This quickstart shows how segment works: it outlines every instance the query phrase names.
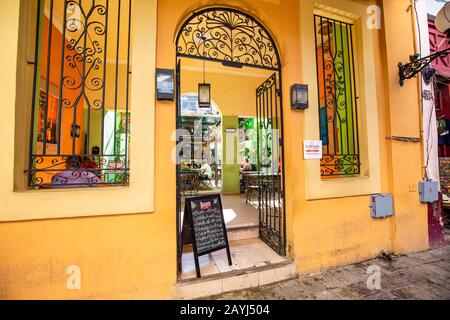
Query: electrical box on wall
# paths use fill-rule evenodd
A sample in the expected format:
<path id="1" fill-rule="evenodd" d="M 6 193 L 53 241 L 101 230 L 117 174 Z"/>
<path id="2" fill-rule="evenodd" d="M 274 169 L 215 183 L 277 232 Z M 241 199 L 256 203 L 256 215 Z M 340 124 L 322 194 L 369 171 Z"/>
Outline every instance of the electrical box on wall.
<path id="1" fill-rule="evenodd" d="M 383 218 L 388 217 L 394 215 L 393 200 L 392 194 L 374 194 L 370 196 L 370 203 L 371 217 L 374 218 Z"/>
<path id="2" fill-rule="evenodd" d="M 429 180 L 419 181 L 419 190 L 420 202 L 425 203 L 432 203 L 438 201 L 438 196 L 439 186 L 437 181 Z"/>

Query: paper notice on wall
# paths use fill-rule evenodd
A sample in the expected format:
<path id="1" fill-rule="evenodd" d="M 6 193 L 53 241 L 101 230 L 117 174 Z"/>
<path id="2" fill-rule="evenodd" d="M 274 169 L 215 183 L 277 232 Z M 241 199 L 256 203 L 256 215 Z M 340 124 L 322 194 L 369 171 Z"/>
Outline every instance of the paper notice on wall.
<path id="1" fill-rule="evenodd" d="M 304 158 L 305 160 L 312 159 L 322 159 L 322 141 L 318 140 L 305 140 L 304 143 Z"/>

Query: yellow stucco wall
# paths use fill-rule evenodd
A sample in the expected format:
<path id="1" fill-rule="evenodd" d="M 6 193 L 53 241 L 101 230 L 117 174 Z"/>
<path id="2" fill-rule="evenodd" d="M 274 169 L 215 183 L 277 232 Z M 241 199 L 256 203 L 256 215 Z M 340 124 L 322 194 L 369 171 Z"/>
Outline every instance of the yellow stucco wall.
<path id="1" fill-rule="evenodd" d="M 175 182 L 167 185 L 167 181 L 175 181 L 175 175 L 167 159 L 160 156 L 170 154 L 170 144 L 155 142 L 156 146 L 152 147 L 154 139 L 161 135 L 170 139 L 171 129 L 164 133 L 166 126 L 159 126 L 155 137 L 154 120 L 154 80 L 156 21 L 156 1 L 140 0 L 133 1 L 135 7 L 134 18 L 135 26 L 131 104 L 136 118 L 133 122 L 133 151 L 131 156 L 133 185 L 129 188 L 111 188 L 107 190 L 94 190 L 48 192 L 36 191 L 14 192 L 14 129 L 16 90 L 16 71 L 19 12 L 19 1 L 13 0 L 4 3 L 0 21 L 0 40 L 11 49 L 4 51 L 0 64 L 4 84 L 0 88 L 5 110 L 0 121 L 2 154 L 9 154 L 0 160 L 3 169 L 0 174 L 0 197 L 2 204 L 0 211 L 0 220 L 19 220 L 82 215 L 108 215 L 103 217 L 95 216 L 88 218 L 58 219 L 22 222 L 0 222 L 0 298 L 167 298 L 172 296 L 172 287 L 176 280 L 175 193 Z M 81 290 L 68 290 L 66 286 L 67 268 L 71 265 L 78 265 L 81 269 Z M 172 123 L 175 119 L 158 116 L 161 123 Z M 129 213 L 135 211 L 143 214 L 111 216 L 112 214 Z M 25 134 L 16 135 L 16 139 L 27 139 Z M 158 187 L 153 191 L 153 178 Z M 19 161 L 18 165 L 23 172 L 24 167 Z M 153 165 L 159 168 L 153 174 Z"/>
<path id="2" fill-rule="evenodd" d="M 295 165 L 287 165 L 288 175 L 292 177 L 292 192 L 293 210 L 288 227 L 289 232 L 288 240 L 300 272 L 304 273 L 375 257 L 383 250 L 401 252 L 426 250 L 428 246 L 427 221 L 427 206 L 418 202 L 417 183 L 422 178 L 421 145 L 391 141 L 388 136 L 420 136 L 418 97 L 414 80 L 405 88 L 399 87 L 397 63 L 407 58 L 413 50 L 411 11 L 407 11 L 410 1 L 406 0 L 377 2 L 383 7 L 383 29 L 369 31 L 366 27 L 366 14 L 367 2 L 360 1 L 356 2 L 324 0 L 322 4 L 356 14 L 358 18 L 355 22 L 361 41 L 365 42 L 363 47 L 357 48 L 359 57 L 359 75 L 363 80 L 359 96 L 364 108 L 360 121 L 364 124 L 364 116 L 371 113 L 376 116 L 368 116 L 365 124 L 368 131 L 365 140 L 367 147 L 364 152 L 371 152 L 361 157 L 370 160 L 370 167 L 364 173 L 371 181 L 375 173 L 380 175 L 378 181 L 355 182 L 350 178 L 328 183 L 310 175 L 305 180 L 302 174 L 310 172 L 312 167 L 318 170 L 319 164 L 303 163 L 304 170 L 294 170 Z M 384 220 L 375 220 L 370 217 L 368 193 L 378 192 L 393 193 L 395 216 Z M 318 138 L 317 101 L 317 91 L 312 89 L 312 109 L 303 114 L 292 116 L 304 124 L 306 138 Z M 301 49 L 302 68 L 303 81 L 310 84 L 310 88 L 315 86 L 310 75 L 315 72 L 306 62 L 311 56 L 309 51 Z M 311 20 L 309 13 L 317 1 L 300 1 L 301 37 L 305 32 L 304 20 Z M 315 189 L 320 193 L 319 199 L 325 194 L 342 194 L 342 198 L 314 200 L 310 191 Z M 301 150 L 288 148 L 293 160 L 302 157 Z M 294 142 L 297 137 L 293 131 L 287 134 L 291 143 L 300 144 L 303 137 Z M 407 45 L 398 39 L 399 25 Z M 317 121 L 311 121 L 308 114 L 311 110 Z M 301 43 L 307 44 L 308 40 L 303 39 Z"/>
<path id="3" fill-rule="evenodd" d="M 422 177 L 420 144 L 409 144 L 387 140 L 390 135 L 420 136 L 417 87 L 412 79 L 403 89 L 398 86 L 397 63 L 408 59 L 413 50 L 411 16 L 406 10 L 410 0 L 384 0 L 384 29 L 372 31 L 368 48 L 373 50 L 375 73 L 372 77 L 375 84 L 379 153 L 374 160 L 380 175 L 378 190 L 394 194 L 396 216 L 385 220 L 370 219 L 369 198 L 367 194 L 330 199 L 307 200 L 307 189 L 321 181 L 307 179 L 307 164 L 302 159 L 302 140 L 318 134 L 307 124 L 307 112 L 291 111 L 288 103 L 290 84 L 311 81 L 304 77 L 305 62 L 313 48 L 302 46 L 302 37 L 314 37 L 309 33 L 302 33 L 301 20 L 313 14 L 313 0 L 251 1 L 224 0 L 220 1 L 193 0 L 157 1 L 136 0 L 134 5 L 149 6 L 136 11 L 135 19 L 145 24 L 156 15 L 156 67 L 175 69 L 175 51 L 174 38 L 181 21 L 193 10 L 209 5 L 222 5 L 236 7 L 253 15 L 266 25 L 278 44 L 282 60 L 285 137 L 288 253 L 302 273 L 367 259 L 377 255 L 382 250 L 394 250 L 401 252 L 426 250 L 428 246 L 427 227 L 427 207 L 418 202 L 417 183 Z M 175 206 L 175 166 L 171 163 L 172 133 L 175 128 L 175 104 L 171 102 L 156 102 L 143 93 L 132 96 L 132 103 L 154 111 L 155 129 L 148 129 L 151 116 L 133 117 L 133 129 L 139 131 L 144 142 L 151 146 L 147 136 L 154 136 L 154 192 L 150 194 L 134 190 L 141 199 L 154 196 L 153 213 L 0 223 L 0 298 L 170 298 L 176 279 Z M 12 49 L 2 53 L 0 64 L 4 84 L 0 87 L 4 111 L 0 120 L 0 143 L 6 157 L 1 156 L 0 198 L 11 205 L 1 208 L 0 217 L 13 221 L 18 209 L 21 215 L 51 212 L 62 217 L 67 213 L 61 199 L 74 202 L 89 214 L 108 214 L 108 211 L 93 209 L 103 205 L 112 206 L 108 194 L 95 191 L 70 192 L 62 191 L 57 195 L 13 193 L 14 157 L 14 121 L 17 53 Z M 17 48 L 19 1 L 9 0 L 4 3 L 0 18 L 0 39 L 7 48 Z M 82 274 L 81 291 L 66 289 L 66 268 L 70 265 L 80 265 Z M 134 70 L 144 78 L 141 89 L 154 92 L 154 69 Z M 152 58 L 152 43 L 134 48 L 135 60 Z M 145 172 L 151 164 L 151 158 L 149 163 L 132 161 L 132 170 L 138 173 Z M 352 1 L 326 0 L 327 5 L 351 9 Z M 310 83 L 311 112 L 315 112 L 316 83 Z M 38 204 L 55 198 L 47 212 Z M 123 210 L 135 203 L 123 202 Z M 134 144 L 131 152 L 140 153 Z M 405 41 L 397 41 L 400 33 Z M 369 4 L 368 0 L 353 3 Z M 114 207 L 110 213 L 118 213 Z"/>
<path id="4" fill-rule="evenodd" d="M 383 1 L 384 21 L 386 30 L 395 30 L 395 32 L 384 32 L 387 54 L 384 61 L 388 71 L 384 74 L 385 92 L 390 107 L 387 116 L 390 136 L 422 137 L 423 133 L 421 131 L 420 96 L 417 89 L 417 82 L 413 80 L 406 83 L 404 87 L 400 87 L 398 80 L 397 67 L 399 61 L 408 62 L 409 53 L 415 52 L 411 10 L 406 10 L 412 2 L 407 0 L 397 1 L 388 1 Z M 396 199 L 396 215 L 392 227 L 393 250 L 403 252 L 426 249 L 428 245 L 427 218 L 427 206 L 419 203 L 417 199 L 417 180 L 423 178 L 423 158 L 419 154 L 421 150 L 421 144 L 405 143 L 392 141 L 387 145 L 390 152 L 392 177 L 390 188 Z M 396 35 L 401 34 L 403 41 L 399 41 Z"/>
<path id="5" fill-rule="evenodd" d="M 211 98 L 217 105 L 223 115 L 228 115 L 252 117 L 256 117 L 256 103 L 255 94 L 256 90 L 274 71 L 265 71 L 256 73 L 250 68 L 246 68 L 242 70 L 233 72 L 225 73 L 218 73 L 223 72 L 223 68 L 217 67 L 211 71 L 206 68 L 206 82 L 211 84 Z M 203 82 L 203 72 L 195 70 L 188 69 L 181 72 L 181 93 L 197 92 L 199 83 Z M 184 58 L 182 62 L 188 62 Z"/>

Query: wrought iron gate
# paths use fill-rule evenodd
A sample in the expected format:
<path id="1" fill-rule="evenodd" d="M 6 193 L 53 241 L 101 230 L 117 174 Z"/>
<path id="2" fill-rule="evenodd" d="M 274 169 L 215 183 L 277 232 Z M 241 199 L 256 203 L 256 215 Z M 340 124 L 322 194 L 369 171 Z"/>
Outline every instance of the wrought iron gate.
<path id="1" fill-rule="evenodd" d="M 280 90 L 277 85 L 277 74 L 275 73 L 256 89 L 257 122 L 258 134 L 258 200 L 260 238 L 275 251 L 281 255 L 285 255 L 285 244 L 284 189 L 283 162 L 283 138 L 282 115 L 280 96 Z"/>
<path id="2" fill-rule="evenodd" d="M 218 62 L 228 67 L 242 68 L 246 67 L 270 70 L 275 73 L 257 89 L 256 96 L 258 132 L 258 190 L 260 238 L 281 255 L 285 255 L 285 213 L 283 159 L 283 137 L 281 81 L 281 67 L 280 56 L 276 44 L 269 31 L 256 19 L 248 14 L 232 8 L 212 7 L 195 12 L 185 20 L 178 33 L 176 40 L 176 58 L 188 58 Z M 179 229 L 182 209 L 182 196 L 177 183 L 177 215 Z M 180 96 L 177 96 L 177 121 L 179 120 L 181 104 Z M 178 63 L 177 68 L 177 94 L 180 87 L 180 67 Z M 177 182 L 180 178 L 177 172 Z"/>
<path id="3" fill-rule="evenodd" d="M 181 270 L 181 249 L 183 245 L 181 236 L 182 224 L 183 210 L 181 201 L 182 197 L 180 187 L 180 174 L 181 166 L 177 160 L 176 167 L 176 210 L 177 214 L 176 218 L 177 226 L 177 271 L 180 272 Z M 176 99 L 176 129 L 180 128 L 181 102 L 181 92 L 180 88 L 181 74 L 181 60 L 177 59 L 175 79 Z"/>

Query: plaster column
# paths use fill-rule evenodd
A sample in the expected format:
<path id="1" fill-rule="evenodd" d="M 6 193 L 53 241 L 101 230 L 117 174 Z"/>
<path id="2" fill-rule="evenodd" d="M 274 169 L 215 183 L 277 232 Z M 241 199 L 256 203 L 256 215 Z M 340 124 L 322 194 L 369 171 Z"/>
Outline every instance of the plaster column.
<path id="1" fill-rule="evenodd" d="M 395 215 L 391 221 L 391 235 L 392 247 L 395 252 L 410 252 L 428 249 L 427 206 L 419 203 L 418 182 L 422 179 L 423 153 L 422 144 L 417 142 L 406 142 L 397 140 L 393 137 L 421 138 L 421 116 L 417 80 L 413 79 L 406 81 L 403 87 L 399 85 L 398 62 L 408 63 L 410 54 L 415 53 L 414 42 L 414 27 L 412 15 L 412 0 L 383 0 L 384 34 L 386 45 L 386 67 L 387 73 L 385 77 L 389 118 L 387 120 L 388 134 L 387 139 L 391 152 L 390 157 L 392 178 L 390 188 L 394 198 Z"/>

